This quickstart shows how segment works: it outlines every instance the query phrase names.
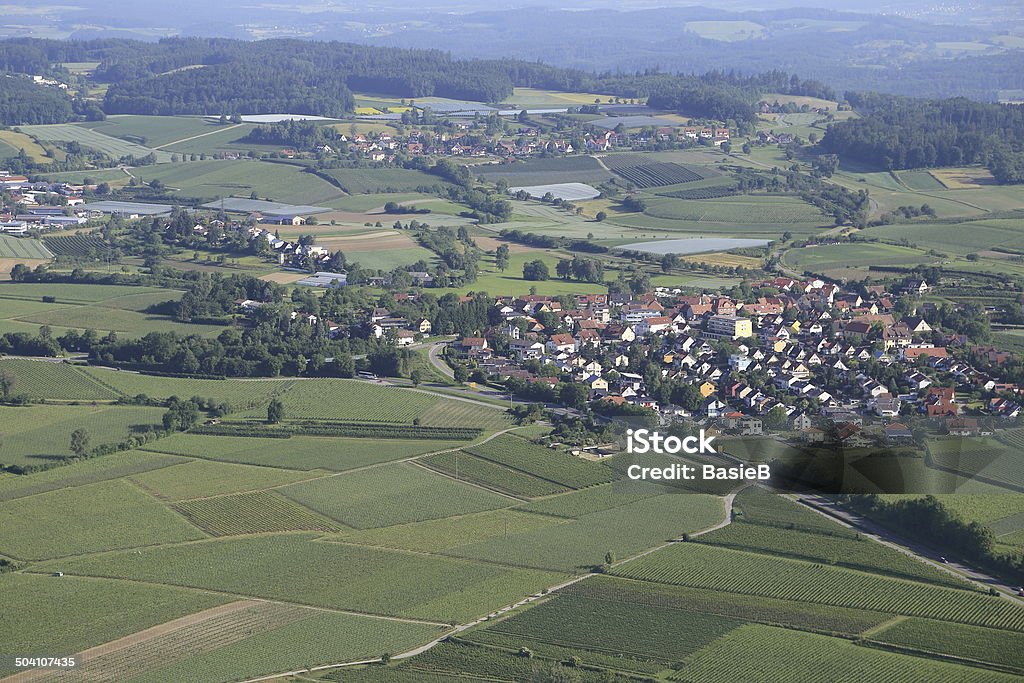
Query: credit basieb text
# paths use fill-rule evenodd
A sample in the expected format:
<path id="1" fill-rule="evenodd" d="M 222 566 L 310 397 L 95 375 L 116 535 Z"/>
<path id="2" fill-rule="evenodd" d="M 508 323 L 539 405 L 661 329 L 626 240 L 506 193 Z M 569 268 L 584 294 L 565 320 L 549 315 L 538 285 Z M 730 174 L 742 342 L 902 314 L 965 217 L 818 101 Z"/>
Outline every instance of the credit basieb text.
<path id="1" fill-rule="evenodd" d="M 766 480 L 770 478 L 770 469 L 768 465 L 746 466 L 741 465 L 729 467 L 706 464 L 701 465 L 677 463 L 661 467 L 649 467 L 638 464 L 630 465 L 627 469 L 627 476 L 633 480 L 661 481 L 674 480 Z M 632 454 L 642 454 L 653 453 L 675 455 L 682 453 L 693 455 L 718 455 L 712 443 L 715 437 L 706 435 L 703 429 L 695 436 L 680 437 L 672 436 L 665 437 L 658 432 L 645 429 L 631 430 L 627 431 L 627 451 Z"/>

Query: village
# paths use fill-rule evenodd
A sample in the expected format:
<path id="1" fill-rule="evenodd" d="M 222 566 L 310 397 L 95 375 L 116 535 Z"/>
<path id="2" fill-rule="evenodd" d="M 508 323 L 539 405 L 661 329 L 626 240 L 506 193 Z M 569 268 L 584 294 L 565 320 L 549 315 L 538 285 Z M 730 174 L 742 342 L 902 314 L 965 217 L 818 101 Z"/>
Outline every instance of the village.
<path id="1" fill-rule="evenodd" d="M 478 337 L 466 337 L 454 342 L 458 360 L 492 380 L 520 388 L 577 383 L 586 389 L 585 399 L 606 414 L 634 414 L 631 409 L 650 409 L 665 423 L 683 419 L 743 437 L 782 432 L 798 443 L 834 443 L 846 447 L 914 444 L 918 426 L 930 433 L 970 436 L 990 434 L 995 427 L 1009 426 L 1020 415 L 1019 386 L 998 381 L 998 369 L 1011 355 L 969 342 L 964 336 L 946 333 L 926 321 L 936 307 L 919 299 L 930 287 L 924 280 L 906 280 L 895 293 L 877 285 L 860 294 L 820 280 L 776 278 L 753 284 L 753 290 L 778 292 L 745 302 L 718 294 L 693 296 L 663 288 L 641 295 L 576 295 L 573 309 L 558 298 L 540 296 L 500 297 L 493 303 L 503 322 Z M 665 385 L 687 389 L 665 391 Z"/>

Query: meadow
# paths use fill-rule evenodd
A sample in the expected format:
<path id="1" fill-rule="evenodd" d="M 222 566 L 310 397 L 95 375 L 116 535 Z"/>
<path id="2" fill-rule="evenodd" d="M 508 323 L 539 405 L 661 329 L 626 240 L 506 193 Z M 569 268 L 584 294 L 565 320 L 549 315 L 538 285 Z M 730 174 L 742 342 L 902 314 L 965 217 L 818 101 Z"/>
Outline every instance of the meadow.
<path id="1" fill-rule="evenodd" d="M 843 243 L 787 250 L 784 256 L 785 264 L 797 271 L 821 273 L 835 277 L 853 276 L 859 272 L 862 278 L 869 265 L 912 265 L 920 263 L 927 263 L 936 260 L 918 249 L 879 243 Z"/>
<path id="2" fill-rule="evenodd" d="M 320 173 L 331 178 L 348 194 L 366 194 L 416 192 L 422 188 L 447 187 L 451 185 L 441 177 L 412 169 L 392 168 L 339 168 L 322 170 Z"/>
<path id="3" fill-rule="evenodd" d="M 183 116 L 163 116 L 120 115 L 108 117 L 102 121 L 87 122 L 78 125 L 114 138 L 119 138 L 142 145 L 159 148 L 169 145 L 174 142 L 222 129 L 223 125 L 214 120 L 203 117 Z"/>
<path id="4" fill-rule="evenodd" d="M 316 542 L 309 534 L 287 534 L 231 538 L 172 546 L 152 547 L 38 565 L 42 571 L 59 569 L 68 574 L 119 577 L 155 583 L 197 587 L 321 607 L 432 620 L 447 623 L 473 618 L 559 581 L 564 575 L 551 572 L 501 567 L 448 558 L 335 543 Z"/>
<path id="5" fill-rule="evenodd" d="M 0 135 L 0 158 L 17 158 L 22 150 L 32 162 L 45 164 L 50 161 L 46 154 L 46 149 L 30 136 L 24 133 L 13 130 L 1 130 Z"/>

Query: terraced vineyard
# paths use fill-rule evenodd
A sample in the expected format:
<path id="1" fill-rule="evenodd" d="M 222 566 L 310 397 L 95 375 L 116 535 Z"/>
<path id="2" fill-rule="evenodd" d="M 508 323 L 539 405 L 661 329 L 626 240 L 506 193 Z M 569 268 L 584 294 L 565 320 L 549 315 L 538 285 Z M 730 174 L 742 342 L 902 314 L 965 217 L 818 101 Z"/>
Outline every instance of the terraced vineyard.
<path id="1" fill-rule="evenodd" d="M 195 525 L 216 536 L 296 530 L 335 531 L 338 527 L 326 519 L 272 492 L 262 491 L 258 492 L 223 496 L 179 502 L 175 508 Z"/>
<path id="2" fill-rule="evenodd" d="M 717 548 L 697 543 L 681 543 L 614 570 L 617 575 L 655 582 L 846 607 L 895 613 L 1024 632 L 1024 608 L 996 597 L 941 587 L 931 587 L 912 582 L 879 577 L 844 569 Z"/>
<path id="3" fill-rule="evenodd" d="M 603 466 L 589 462 L 549 449 L 537 446 L 524 439 L 506 434 L 479 445 L 467 447 L 465 450 L 484 459 L 549 481 L 570 488 L 582 488 L 608 482 L 614 478 L 614 473 Z"/>

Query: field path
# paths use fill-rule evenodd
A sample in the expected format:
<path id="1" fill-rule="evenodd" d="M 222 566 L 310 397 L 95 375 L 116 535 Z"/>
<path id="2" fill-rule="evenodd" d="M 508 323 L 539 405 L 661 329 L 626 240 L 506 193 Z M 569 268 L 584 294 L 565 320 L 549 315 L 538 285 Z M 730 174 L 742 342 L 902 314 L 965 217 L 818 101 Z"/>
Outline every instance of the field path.
<path id="1" fill-rule="evenodd" d="M 566 580 L 474 620 L 457 626 L 429 642 L 407 651 L 391 656 L 393 660 L 410 658 L 428 651 L 449 637 L 501 616 L 519 607 L 548 597 L 560 590 L 599 574 L 591 572 Z M 332 669 L 379 663 L 381 658 L 325 665 L 244 680 L 240 683 L 255 683 L 289 677 L 297 677 L 303 674 Z M 710 527 L 688 534 L 690 538 L 711 532 L 729 525 L 732 521 L 733 503 L 736 495 L 742 488 L 722 498 L 724 511 L 724 519 Z M 614 563 L 616 567 L 643 557 L 683 540 L 683 535 L 674 539 Z"/>
<path id="2" fill-rule="evenodd" d="M 162 149 L 173 145 L 182 143 L 236 128 L 237 128 L 246 124 L 234 124 L 226 127 L 220 127 L 213 131 L 208 132 L 173 141 L 154 147 L 154 149 Z"/>

